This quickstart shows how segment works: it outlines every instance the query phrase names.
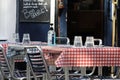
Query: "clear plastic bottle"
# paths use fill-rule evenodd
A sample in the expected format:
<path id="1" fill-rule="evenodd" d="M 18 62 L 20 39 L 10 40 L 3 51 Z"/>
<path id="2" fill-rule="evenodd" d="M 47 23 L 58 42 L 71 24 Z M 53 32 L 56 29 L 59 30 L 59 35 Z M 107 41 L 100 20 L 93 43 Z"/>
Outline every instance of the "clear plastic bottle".
<path id="1" fill-rule="evenodd" d="M 56 43 L 56 36 L 55 32 L 53 28 L 53 24 L 50 24 L 50 28 L 48 32 L 48 37 L 47 42 L 49 46 L 55 45 Z"/>

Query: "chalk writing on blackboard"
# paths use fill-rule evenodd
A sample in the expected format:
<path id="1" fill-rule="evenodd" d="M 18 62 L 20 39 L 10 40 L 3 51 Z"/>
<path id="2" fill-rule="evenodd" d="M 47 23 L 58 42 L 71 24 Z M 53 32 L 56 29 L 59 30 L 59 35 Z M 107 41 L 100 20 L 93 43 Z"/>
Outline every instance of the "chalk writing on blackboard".
<path id="1" fill-rule="evenodd" d="M 50 11 L 50 0 L 45 0 L 47 1 L 43 0 L 20 0 L 20 20 L 23 21 L 38 21 L 36 22 L 43 21 L 49 21 Z"/>

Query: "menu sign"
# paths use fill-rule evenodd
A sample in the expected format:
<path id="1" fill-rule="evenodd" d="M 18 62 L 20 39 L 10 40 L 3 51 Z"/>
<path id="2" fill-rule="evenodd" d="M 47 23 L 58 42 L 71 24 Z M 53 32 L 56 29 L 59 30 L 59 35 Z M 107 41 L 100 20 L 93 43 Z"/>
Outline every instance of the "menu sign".
<path id="1" fill-rule="evenodd" d="M 19 5 L 19 14 L 20 22 L 49 22 L 50 18 L 50 0 L 20 0 Z"/>

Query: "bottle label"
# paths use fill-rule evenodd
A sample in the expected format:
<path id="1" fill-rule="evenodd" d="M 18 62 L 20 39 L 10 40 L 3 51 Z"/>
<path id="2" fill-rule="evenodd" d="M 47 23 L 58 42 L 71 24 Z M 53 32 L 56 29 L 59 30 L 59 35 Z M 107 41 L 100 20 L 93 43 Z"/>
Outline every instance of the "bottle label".
<path id="1" fill-rule="evenodd" d="M 56 41 L 55 36 L 55 32 L 50 30 L 48 33 L 48 45 L 51 45 L 49 46 L 54 45 L 55 45 L 55 39 Z"/>

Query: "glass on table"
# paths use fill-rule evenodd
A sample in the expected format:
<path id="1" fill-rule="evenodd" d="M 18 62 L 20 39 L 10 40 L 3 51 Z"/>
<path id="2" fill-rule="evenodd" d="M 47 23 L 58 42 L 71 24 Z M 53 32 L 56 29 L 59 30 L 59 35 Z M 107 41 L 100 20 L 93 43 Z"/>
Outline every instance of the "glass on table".
<path id="1" fill-rule="evenodd" d="M 82 47 L 83 45 L 82 40 L 82 36 L 75 36 L 74 39 L 74 46 L 77 47 Z"/>
<path id="2" fill-rule="evenodd" d="M 88 36 L 86 37 L 85 46 L 88 47 L 94 47 L 94 37 L 92 36 Z"/>
<path id="3" fill-rule="evenodd" d="M 13 33 L 13 42 L 18 43 L 20 42 L 19 37 L 19 33 Z"/>
<path id="4" fill-rule="evenodd" d="M 29 44 L 30 42 L 30 34 L 28 33 L 24 33 L 23 36 L 22 43 L 25 44 Z"/>
<path id="5" fill-rule="evenodd" d="M 100 39 L 94 39 L 94 37 L 92 36 L 88 36 L 86 37 L 85 46 L 88 47 L 94 47 L 95 45 L 95 41 L 100 43 L 97 45 L 100 46 L 102 45 L 102 40 Z"/>

